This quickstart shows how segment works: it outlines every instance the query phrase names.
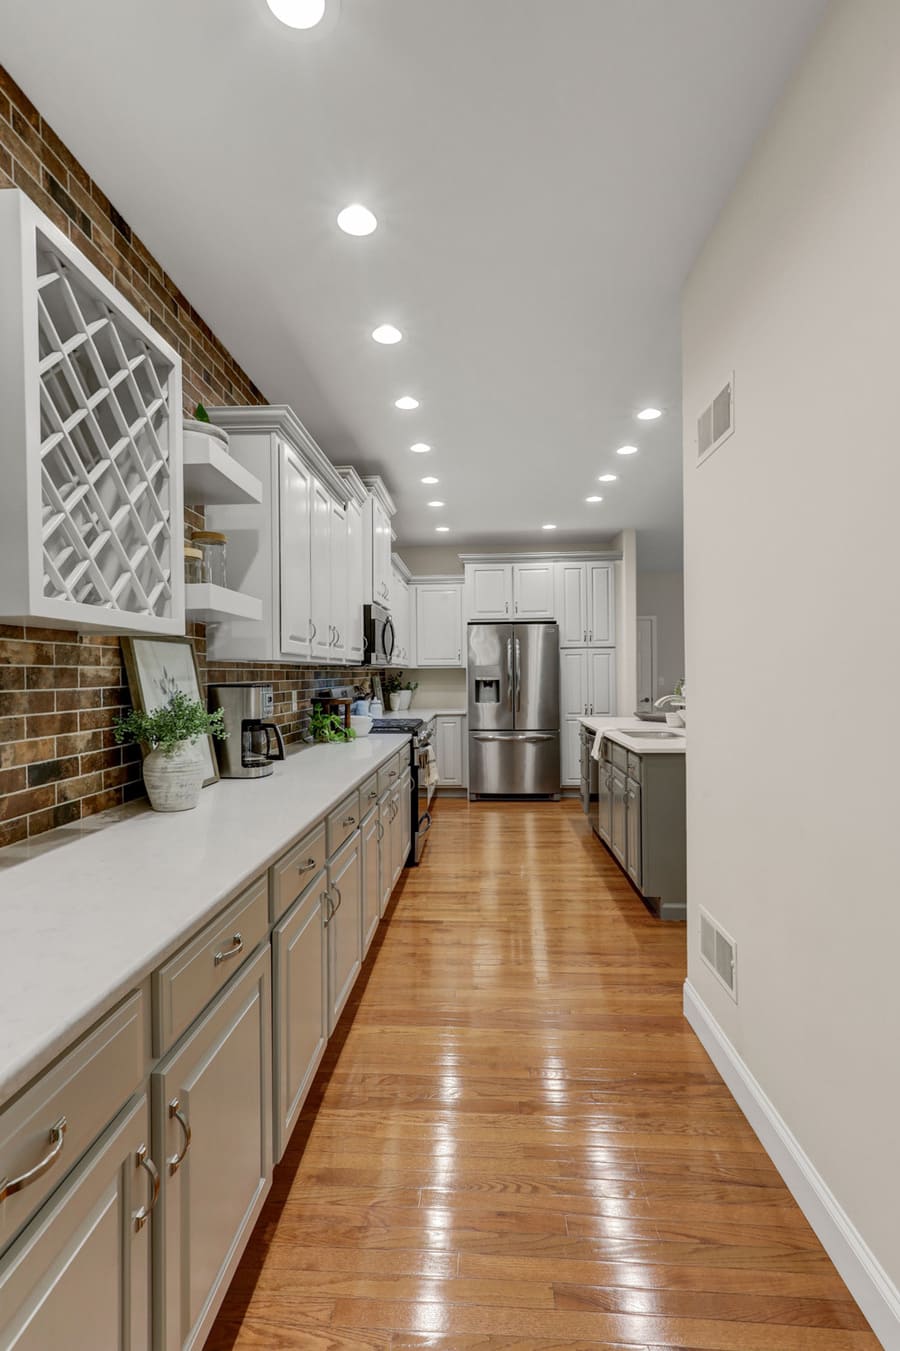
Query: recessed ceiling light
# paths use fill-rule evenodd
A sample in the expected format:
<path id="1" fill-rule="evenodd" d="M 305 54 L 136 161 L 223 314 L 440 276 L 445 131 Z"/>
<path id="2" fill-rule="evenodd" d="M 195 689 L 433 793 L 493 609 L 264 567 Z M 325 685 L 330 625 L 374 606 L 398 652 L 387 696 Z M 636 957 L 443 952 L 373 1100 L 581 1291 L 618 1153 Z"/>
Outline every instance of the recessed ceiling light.
<path id="1" fill-rule="evenodd" d="M 324 17 L 326 0 L 267 0 L 270 10 L 283 24 L 296 29 L 308 29 L 317 25 Z"/>
<path id="2" fill-rule="evenodd" d="M 421 454 L 430 452 L 431 447 L 428 443 L 414 443 L 410 448 L 413 453 Z"/>
<path id="3" fill-rule="evenodd" d="M 402 332 L 392 324 L 383 324 L 374 329 L 371 336 L 377 342 L 384 345 L 392 345 L 400 342 L 403 336 Z"/>
<path id="4" fill-rule="evenodd" d="M 444 533 L 449 531 L 450 527 L 442 525 L 435 527 L 436 532 Z"/>
<path id="5" fill-rule="evenodd" d="M 446 505 L 443 501 L 437 500 L 432 500 L 426 504 L 431 508 L 441 508 Z"/>
<path id="6" fill-rule="evenodd" d="M 631 445 L 625 445 L 617 449 L 617 454 L 622 455 L 630 455 L 638 452 L 638 447 Z"/>
<path id="7" fill-rule="evenodd" d="M 357 203 L 353 203 L 344 208 L 337 216 L 337 222 L 342 231 L 353 236 L 368 236 L 376 230 L 378 222 L 374 214 L 364 205 Z"/>
<path id="8" fill-rule="evenodd" d="M 639 420 L 646 421 L 652 421 L 662 417 L 662 410 L 654 407 L 647 407 L 638 412 L 636 416 Z"/>
<path id="9" fill-rule="evenodd" d="M 426 485 L 436 485 L 439 481 L 438 477 L 430 476 L 426 476 L 421 479 L 422 483 Z"/>
<path id="10" fill-rule="evenodd" d="M 550 523 L 542 525 L 542 530 L 554 530 L 558 527 L 555 524 Z"/>
<path id="11" fill-rule="evenodd" d="M 606 483 L 607 482 L 612 482 L 617 480 L 617 475 L 608 473 L 598 476 L 598 481 Z"/>
<path id="12" fill-rule="evenodd" d="M 411 395 L 405 395 L 395 401 L 395 407 L 404 411 L 411 411 L 419 408 L 419 401 Z"/>
<path id="13" fill-rule="evenodd" d="M 588 503 L 598 503 L 603 500 L 602 496 L 594 495 L 588 497 L 584 500 Z"/>

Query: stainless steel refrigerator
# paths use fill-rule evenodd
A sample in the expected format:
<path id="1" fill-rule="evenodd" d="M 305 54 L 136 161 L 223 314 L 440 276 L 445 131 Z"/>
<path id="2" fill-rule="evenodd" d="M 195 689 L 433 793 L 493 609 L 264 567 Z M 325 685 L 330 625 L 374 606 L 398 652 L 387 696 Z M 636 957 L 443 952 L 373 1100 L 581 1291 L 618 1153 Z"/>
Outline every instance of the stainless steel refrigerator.
<path id="1" fill-rule="evenodd" d="M 557 623 L 474 623 L 468 625 L 469 797 L 494 796 L 537 796 L 558 798 L 560 794 L 559 635 Z"/>

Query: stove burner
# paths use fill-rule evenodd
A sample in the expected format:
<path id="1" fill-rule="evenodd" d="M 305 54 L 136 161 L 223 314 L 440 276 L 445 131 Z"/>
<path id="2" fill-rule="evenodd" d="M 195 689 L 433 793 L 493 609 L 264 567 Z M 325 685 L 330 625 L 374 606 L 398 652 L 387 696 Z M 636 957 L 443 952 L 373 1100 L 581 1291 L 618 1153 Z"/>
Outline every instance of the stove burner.
<path id="1" fill-rule="evenodd" d="M 419 732 L 424 725 L 424 719 L 410 718 L 408 719 L 375 719 L 371 729 L 371 733 L 403 733 L 414 734 Z"/>

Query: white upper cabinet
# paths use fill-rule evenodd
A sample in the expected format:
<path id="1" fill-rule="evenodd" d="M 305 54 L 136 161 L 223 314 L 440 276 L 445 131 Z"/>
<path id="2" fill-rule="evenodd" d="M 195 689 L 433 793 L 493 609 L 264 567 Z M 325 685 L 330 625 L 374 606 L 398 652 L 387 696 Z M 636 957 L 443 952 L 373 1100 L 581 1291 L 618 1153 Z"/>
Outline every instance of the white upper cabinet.
<path id="1" fill-rule="evenodd" d="M 344 506 L 332 501 L 330 525 L 330 603 L 329 607 L 330 625 L 332 632 L 330 650 L 332 657 L 343 661 L 347 654 L 348 602 L 348 552 L 346 510 Z"/>
<path id="2" fill-rule="evenodd" d="M 347 581 L 346 658 L 351 665 L 361 664 L 364 657 L 363 622 L 364 569 L 362 508 L 358 502 L 351 500 L 348 504 L 346 514 L 347 564 Z"/>
<path id="3" fill-rule="evenodd" d="M 393 512 L 393 504 L 380 478 L 368 478 L 361 481 L 371 490 L 364 508 L 365 600 L 391 611 L 393 598 L 392 592 L 393 578 L 391 516 Z"/>
<path id="4" fill-rule="evenodd" d="M 392 575 L 391 595 L 392 599 L 391 614 L 394 627 L 394 643 L 393 666 L 411 665 L 413 661 L 410 589 L 408 583 L 395 569 Z"/>
<path id="5" fill-rule="evenodd" d="M 610 562 L 585 563 L 562 560 L 556 564 L 556 607 L 560 631 L 560 646 L 613 646 L 615 641 L 614 586 L 614 564 Z"/>
<path id="6" fill-rule="evenodd" d="M 513 577 L 513 617 L 520 620 L 539 619 L 553 620 L 556 616 L 554 588 L 554 567 L 552 562 L 538 564 L 514 564 L 512 569 Z"/>
<path id="7" fill-rule="evenodd" d="M 416 612 L 415 618 L 416 646 L 414 665 L 418 667 L 457 667 L 465 665 L 461 585 L 420 584 L 414 587 Z"/>
<path id="8" fill-rule="evenodd" d="M 311 565 L 311 611 L 312 633 L 311 655 L 315 658 L 329 658 L 332 654 L 333 629 L 330 618 L 331 588 L 330 584 L 332 524 L 332 499 L 326 488 L 316 480 L 313 485 L 311 504 L 310 535 Z"/>
<path id="9" fill-rule="evenodd" d="M 184 633 L 181 358 L 20 190 L 0 192 L 0 403 L 3 419 L 0 537 L 3 541 L 3 567 L 0 571 L 0 618 L 88 630 L 173 634 Z"/>
<path id="10" fill-rule="evenodd" d="M 281 554 L 280 559 L 280 608 L 281 648 L 283 653 L 302 658 L 311 657 L 311 582 L 309 524 L 313 478 L 310 470 L 296 450 L 285 442 L 279 442 L 279 467 L 280 475 L 279 514 Z"/>
<path id="11" fill-rule="evenodd" d="M 506 619 L 513 617 L 513 569 L 511 564 L 474 564 L 466 567 L 467 616 L 473 620 Z"/>

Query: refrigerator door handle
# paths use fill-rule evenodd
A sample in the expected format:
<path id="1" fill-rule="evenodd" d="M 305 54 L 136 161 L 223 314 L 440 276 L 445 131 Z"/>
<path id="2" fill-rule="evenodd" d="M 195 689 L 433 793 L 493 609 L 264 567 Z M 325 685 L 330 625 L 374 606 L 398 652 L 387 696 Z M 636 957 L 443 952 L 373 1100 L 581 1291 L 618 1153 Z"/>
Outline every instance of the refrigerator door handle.
<path id="1" fill-rule="evenodd" d="M 513 640 L 511 636 L 506 642 L 507 656 L 508 701 L 510 711 L 512 711 L 514 706 L 514 682 L 515 678 L 514 674 L 512 650 Z"/>
<path id="2" fill-rule="evenodd" d="M 521 702 L 521 677 L 520 672 L 521 656 L 520 641 L 518 637 L 515 638 L 515 673 L 516 695 L 516 712 L 520 712 Z"/>
<path id="3" fill-rule="evenodd" d="M 495 735 L 487 734 L 473 734 L 473 740 L 480 742 L 495 742 L 501 739 L 501 738 Z"/>

